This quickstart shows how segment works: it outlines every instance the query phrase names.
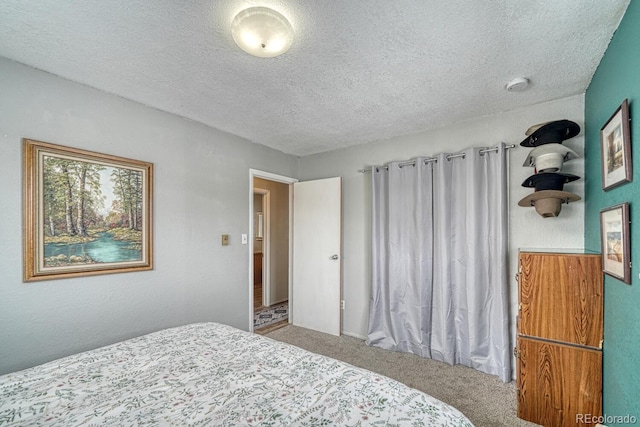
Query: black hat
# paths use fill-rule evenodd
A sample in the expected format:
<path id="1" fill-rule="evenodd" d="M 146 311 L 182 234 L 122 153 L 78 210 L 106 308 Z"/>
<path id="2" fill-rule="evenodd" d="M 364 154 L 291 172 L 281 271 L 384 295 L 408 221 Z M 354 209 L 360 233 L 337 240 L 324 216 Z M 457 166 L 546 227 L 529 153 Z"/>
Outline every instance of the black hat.
<path id="1" fill-rule="evenodd" d="M 579 179 L 580 177 L 570 174 L 555 172 L 542 172 L 528 177 L 522 184 L 523 187 L 528 187 L 535 188 L 535 191 L 554 190 L 562 191 L 564 184 Z"/>
<path id="2" fill-rule="evenodd" d="M 536 147 L 544 144 L 553 143 L 562 143 L 562 141 L 572 138 L 579 134 L 580 130 L 580 126 L 574 122 L 569 120 L 557 120 L 533 126 L 525 133 L 529 136 L 520 143 L 521 146 L 530 147 Z"/>

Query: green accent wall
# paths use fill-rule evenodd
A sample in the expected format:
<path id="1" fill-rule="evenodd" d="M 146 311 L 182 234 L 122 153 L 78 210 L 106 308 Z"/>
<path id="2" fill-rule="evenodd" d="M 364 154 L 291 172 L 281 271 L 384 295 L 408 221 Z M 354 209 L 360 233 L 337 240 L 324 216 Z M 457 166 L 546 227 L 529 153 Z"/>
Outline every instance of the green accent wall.
<path id="1" fill-rule="evenodd" d="M 632 284 L 628 285 L 605 274 L 604 382 L 603 387 L 604 413 L 608 416 L 623 416 L 628 414 L 634 416 L 640 421 L 640 280 L 638 275 L 640 271 L 640 1 L 631 1 L 625 14 L 587 90 L 585 98 L 585 243 L 588 249 L 600 252 L 600 210 L 624 202 L 630 202 L 631 236 Z M 602 188 L 600 130 L 626 97 L 630 104 L 633 181 L 605 192 Z"/>

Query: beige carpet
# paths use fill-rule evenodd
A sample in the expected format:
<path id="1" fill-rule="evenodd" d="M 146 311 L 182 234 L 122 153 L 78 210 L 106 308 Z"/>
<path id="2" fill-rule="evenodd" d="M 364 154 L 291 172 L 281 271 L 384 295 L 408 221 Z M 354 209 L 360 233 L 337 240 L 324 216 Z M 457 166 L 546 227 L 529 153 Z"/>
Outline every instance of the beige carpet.
<path id="1" fill-rule="evenodd" d="M 495 376 L 488 375 L 464 366 L 452 366 L 410 354 L 393 352 L 366 346 L 364 341 L 347 336 L 337 337 L 289 325 L 266 334 L 270 338 L 295 345 L 313 352 L 331 357 L 375 372 L 390 377 L 429 394 L 455 407 L 465 414 L 476 427 L 507 427 L 536 426 L 516 417 L 516 401 L 515 382 L 504 384 Z"/>

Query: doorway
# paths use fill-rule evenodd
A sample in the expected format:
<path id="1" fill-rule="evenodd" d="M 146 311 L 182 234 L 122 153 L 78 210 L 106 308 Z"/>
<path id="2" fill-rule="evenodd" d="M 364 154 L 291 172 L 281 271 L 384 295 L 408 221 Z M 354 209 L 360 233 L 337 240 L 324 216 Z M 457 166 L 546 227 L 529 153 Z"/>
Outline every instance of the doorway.
<path id="1" fill-rule="evenodd" d="M 290 310 L 291 266 L 291 242 L 292 192 L 291 185 L 298 180 L 291 178 L 255 170 L 251 170 L 250 226 L 251 231 L 250 248 L 250 300 L 251 304 L 250 317 L 250 330 L 259 333 L 265 333 L 291 322 Z"/>
<path id="2" fill-rule="evenodd" d="M 254 211 L 254 188 L 269 189 L 271 198 L 270 208 L 266 209 L 269 220 L 264 222 L 267 244 L 263 241 L 263 275 L 269 275 L 263 281 L 270 281 L 270 304 L 278 303 L 278 298 L 282 299 L 282 287 L 286 289 L 289 307 L 287 323 L 335 335 L 341 335 L 341 308 L 344 304 L 340 301 L 342 282 L 342 222 L 341 195 L 342 179 L 338 177 L 311 180 L 300 183 L 296 179 L 250 169 L 250 199 L 249 230 L 254 230 L 257 216 Z M 254 332 L 254 238 L 249 240 L 249 330 Z M 276 183 L 285 184 L 283 194 L 288 203 L 286 215 L 273 213 L 275 191 L 269 186 Z M 285 229 L 288 237 L 279 247 L 275 247 L 274 226 L 277 222 Z M 287 253 L 287 262 L 278 265 L 273 256 Z M 286 275 L 276 279 L 276 272 Z M 275 283 L 281 287 L 278 291 Z"/>

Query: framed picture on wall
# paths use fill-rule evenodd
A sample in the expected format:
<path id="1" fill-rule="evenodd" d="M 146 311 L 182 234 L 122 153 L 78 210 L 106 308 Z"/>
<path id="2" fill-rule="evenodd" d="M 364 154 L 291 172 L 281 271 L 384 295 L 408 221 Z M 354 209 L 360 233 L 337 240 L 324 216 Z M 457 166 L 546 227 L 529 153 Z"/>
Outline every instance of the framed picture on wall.
<path id="1" fill-rule="evenodd" d="M 632 163 L 629 118 L 629 108 L 628 101 L 626 98 L 617 110 L 602 128 L 600 133 L 602 156 L 602 186 L 603 190 L 608 190 L 624 183 L 632 181 Z"/>
<path id="2" fill-rule="evenodd" d="M 603 269 L 604 273 L 621 280 L 627 284 L 631 284 L 630 249 L 629 214 L 629 203 L 625 202 L 602 210 L 600 215 L 601 231 L 602 259 Z"/>
<path id="3" fill-rule="evenodd" d="M 153 165 L 150 163 L 42 142 L 23 139 L 23 281 L 32 281 L 152 269 L 152 199 Z"/>

